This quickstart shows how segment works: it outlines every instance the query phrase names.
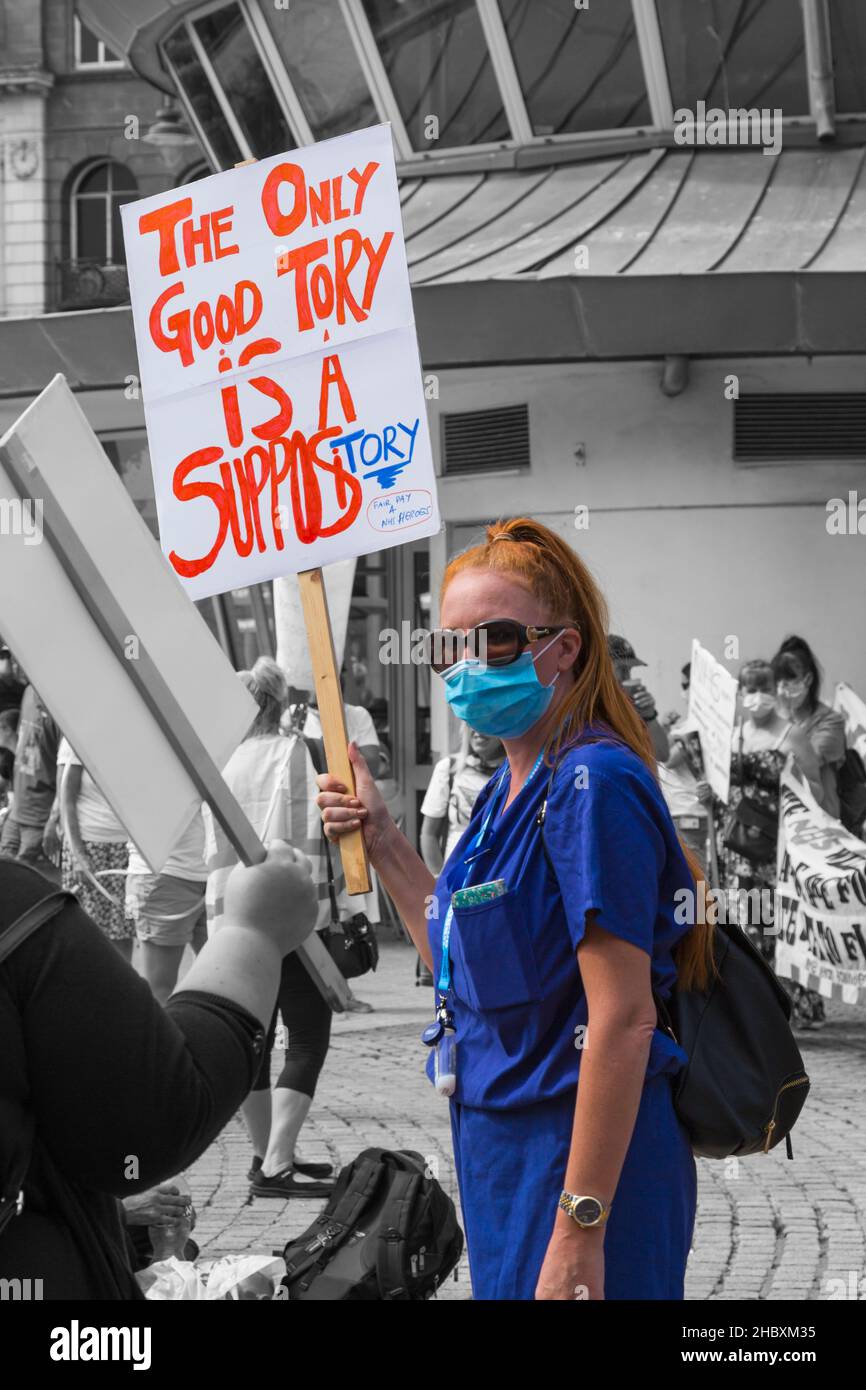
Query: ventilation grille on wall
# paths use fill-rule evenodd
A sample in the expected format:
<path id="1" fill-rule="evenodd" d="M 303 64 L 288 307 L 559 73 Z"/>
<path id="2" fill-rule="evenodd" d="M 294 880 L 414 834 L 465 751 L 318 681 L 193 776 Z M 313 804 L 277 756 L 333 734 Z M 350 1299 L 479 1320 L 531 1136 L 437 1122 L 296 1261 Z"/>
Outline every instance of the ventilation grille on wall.
<path id="1" fill-rule="evenodd" d="M 734 401 L 734 459 L 746 461 L 783 461 L 787 459 L 866 458 L 866 392 L 814 392 L 810 393 L 773 393 L 744 395 Z"/>
<path id="2" fill-rule="evenodd" d="M 450 476 L 474 473 L 529 468 L 530 457 L 528 407 L 526 404 L 443 415 L 442 453 L 444 474 Z"/>

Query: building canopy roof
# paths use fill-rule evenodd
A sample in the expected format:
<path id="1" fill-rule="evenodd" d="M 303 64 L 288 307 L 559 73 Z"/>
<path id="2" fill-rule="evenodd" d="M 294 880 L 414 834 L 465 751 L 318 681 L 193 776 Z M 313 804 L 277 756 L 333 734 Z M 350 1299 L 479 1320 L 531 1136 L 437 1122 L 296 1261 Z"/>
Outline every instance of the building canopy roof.
<path id="1" fill-rule="evenodd" d="M 435 175 L 405 180 L 400 191 L 422 356 L 426 368 L 665 356 L 862 352 L 866 344 L 862 308 L 866 286 L 866 149 L 819 147 L 765 157 L 758 150 L 696 151 L 654 149 L 547 168 Z M 130 310 L 123 307 L 3 321 L 0 394 L 18 396 L 38 391 L 57 370 L 80 389 L 115 386 L 137 370 Z"/>

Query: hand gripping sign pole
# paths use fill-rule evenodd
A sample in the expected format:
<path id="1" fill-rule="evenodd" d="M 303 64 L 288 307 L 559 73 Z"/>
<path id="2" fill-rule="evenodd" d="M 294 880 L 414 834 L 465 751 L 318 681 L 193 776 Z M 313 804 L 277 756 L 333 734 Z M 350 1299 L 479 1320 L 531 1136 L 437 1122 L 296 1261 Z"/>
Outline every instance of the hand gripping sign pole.
<path id="1" fill-rule="evenodd" d="M 142 642 L 135 660 L 127 660 L 124 653 L 130 636 L 130 620 L 62 507 L 34 457 L 18 434 L 10 431 L 0 449 L 0 462 L 21 500 L 36 498 L 41 500 L 43 536 L 59 562 L 68 581 L 128 679 L 132 681 L 169 746 L 203 800 L 207 802 L 242 863 L 251 865 L 264 861 L 266 851 L 177 698 Z M 314 931 L 297 950 L 321 993 L 336 1011 L 342 1011 L 348 999 L 348 987 Z M 56 378 L 46 394 L 68 389 L 62 378 Z M 50 690 L 42 692 L 51 706 Z"/>

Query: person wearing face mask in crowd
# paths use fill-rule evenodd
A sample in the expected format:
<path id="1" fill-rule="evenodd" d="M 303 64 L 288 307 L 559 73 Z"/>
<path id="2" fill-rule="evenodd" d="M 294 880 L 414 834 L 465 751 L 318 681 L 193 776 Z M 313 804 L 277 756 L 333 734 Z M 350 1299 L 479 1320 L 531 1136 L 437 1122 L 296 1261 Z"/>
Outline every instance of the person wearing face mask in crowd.
<path id="1" fill-rule="evenodd" d="M 819 699 L 821 672 L 812 650 L 802 638 L 790 635 L 782 644 L 772 661 L 779 711 L 791 722 L 786 745 L 799 769 L 808 782 L 818 806 L 837 819 L 840 813 L 837 773 L 845 759 L 846 747 L 844 718 Z"/>
<path id="2" fill-rule="evenodd" d="M 739 894 L 759 890 L 750 901 L 756 902 L 761 911 L 751 911 L 741 924 L 768 961 L 773 962 L 775 939 L 773 921 L 780 775 L 788 754 L 785 742 L 791 723 L 778 712 L 775 694 L 775 679 L 772 665 L 764 659 L 746 661 L 738 674 L 742 716 L 732 735 L 729 805 L 718 809 L 717 830 L 721 885 L 741 902 Z M 705 781 L 698 788 L 699 799 L 711 807 L 713 794 Z"/>
<path id="3" fill-rule="evenodd" d="M 783 750 L 792 754 L 794 764 L 808 783 L 813 797 L 826 813 L 836 818 L 840 816 L 840 801 L 837 783 L 837 774 L 845 759 L 846 749 L 844 718 L 819 699 L 821 672 L 811 648 L 800 636 L 792 635 L 782 643 L 772 662 L 779 713 L 790 721 L 782 746 Z M 793 999 L 793 1020 L 802 1028 L 819 1028 L 825 1020 L 824 1001 L 818 993 L 786 979 L 783 983 Z"/>
<path id="4" fill-rule="evenodd" d="M 368 853 L 437 984 L 437 1008 L 421 1039 L 431 1049 L 427 1073 L 440 1095 L 450 1097 L 452 1137 L 474 1296 L 477 1300 L 680 1299 L 696 1209 L 695 1167 L 690 1144 L 673 1107 L 673 1082 L 687 1056 L 658 1026 L 653 990 L 666 999 L 675 985 L 703 987 L 709 978 L 713 930 L 706 922 L 683 923 L 676 907 L 682 892 L 694 895 L 699 867 L 678 838 L 656 780 L 654 752 L 647 724 L 616 677 L 608 648 L 605 603 L 590 573 L 560 535 L 527 516 L 488 527 L 486 540 L 452 559 L 443 577 L 439 629 L 432 635 L 430 660 L 452 712 L 482 734 L 502 739 L 506 759 L 477 797 L 470 821 L 436 879 L 393 823 L 357 748 L 350 744 L 355 791 L 330 774 L 320 775 L 318 801 L 331 840 L 362 827 Z"/>

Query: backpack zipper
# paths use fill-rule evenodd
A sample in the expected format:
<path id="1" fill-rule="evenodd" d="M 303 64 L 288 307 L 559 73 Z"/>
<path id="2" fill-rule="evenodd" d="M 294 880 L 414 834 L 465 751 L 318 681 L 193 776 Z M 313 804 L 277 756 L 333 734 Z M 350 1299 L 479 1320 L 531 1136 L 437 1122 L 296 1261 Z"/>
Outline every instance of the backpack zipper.
<path id="1" fill-rule="evenodd" d="M 773 1132 L 777 1124 L 776 1117 L 780 1098 L 783 1092 L 791 1088 L 809 1083 L 809 1078 L 804 1076 L 788 1082 L 783 1085 L 777 1094 L 771 1119 L 765 1127 L 766 1138 L 763 1148 L 764 1153 L 769 1153 Z"/>
<path id="2" fill-rule="evenodd" d="M 312 1253 L 330 1244 L 333 1240 L 340 1232 L 340 1227 L 333 1224 L 329 1224 L 324 1231 L 314 1238 L 312 1242 L 305 1247 L 305 1253 Z"/>

